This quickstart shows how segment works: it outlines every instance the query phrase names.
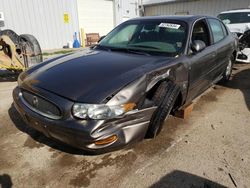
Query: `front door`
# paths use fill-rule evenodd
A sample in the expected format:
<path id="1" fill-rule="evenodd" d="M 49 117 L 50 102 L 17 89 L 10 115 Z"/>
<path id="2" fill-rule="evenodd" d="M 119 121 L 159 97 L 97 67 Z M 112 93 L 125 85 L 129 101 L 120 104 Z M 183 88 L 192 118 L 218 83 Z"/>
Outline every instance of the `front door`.
<path id="1" fill-rule="evenodd" d="M 216 59 L 217 53 L 211 45 L 211 37 L 207 23 L 205 19 L 204 19 L 197 21 L 194 25 L 192 32 L 192 35 L 190 43 L 191 43 L 195 40 L 199 40 L 203 41 L 206 45 L 206 48 L 200 52 L 195 53 L 190 48 L 189 63 L 189 87 L 188 100 L 192 100 L 193 99 L 199 95 L 211 85 L 211 79 L 209 75 L 213 69 L 216 63 Z"/>

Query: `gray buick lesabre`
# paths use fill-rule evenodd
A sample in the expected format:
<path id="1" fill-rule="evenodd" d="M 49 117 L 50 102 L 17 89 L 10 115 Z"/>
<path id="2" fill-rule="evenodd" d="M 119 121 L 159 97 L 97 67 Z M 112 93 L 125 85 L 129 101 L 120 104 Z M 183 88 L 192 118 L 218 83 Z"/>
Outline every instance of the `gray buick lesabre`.
<path id="1" fill-rule="evenodd" d="M 154 138 L 161 131 L 164 121 L 168 115 L 190 104 L 192 100 L 201 94 L 213 84 L 219 81 L 228 81 L 231 74 L 237 47 L 235 39 L 222 22 L 214 17 L 200 16 L 162 16 L 160 17 L 146 17 L 133 19 L 125 22 L 115 28 L 96 45 L 88 50 L 62 56 L 46 61 L 31 68 L 21 74 L 18 79 L 18 86 L 13 90 L 14 105 L 27 124 L 46 135 L 62 142 L 94 153 L 111 151 L 141 140 L 146 137 Z"/>

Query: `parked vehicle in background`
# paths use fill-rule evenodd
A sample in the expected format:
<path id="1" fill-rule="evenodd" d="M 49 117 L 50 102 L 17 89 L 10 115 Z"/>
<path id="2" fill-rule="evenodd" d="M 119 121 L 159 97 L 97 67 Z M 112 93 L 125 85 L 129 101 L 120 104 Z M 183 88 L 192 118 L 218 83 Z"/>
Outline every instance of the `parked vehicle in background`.
<path id="1" fill-rule="evenodd" d="M 227 26 L 231 32 L 236 34 L 239 38 L 240 50 L 237 54 L 236 61 L 240 62 L 249 63 L 250 63 L 250 9 L 238 9 L 236 10 L 231 10 L 223 12 L 218 15 L 218 18 L 222 20 Z"/>
<path id="2" fill-rule="evenodd" d="M 235 38 L 220 20 L 214 17 L 198 16 L 163 16 L 161 17 L 146 17 L 133 19 L 125 22 L 118 26 L 89 51 L 83 51 L 49 60 L 24 72 L 19 76 L 18 85 L 13 92 L 14 103 L 17 110 L 28 124 L 48 136 L 82 149 L 94 152 L 107 152 L 141 140 L 145 137 L 153 138 L 159 134 L 168 115 L 190 104 L 194 98 L 200 95 L 213 84 L 219 81 L 229 81 L 237 49 Z"/>

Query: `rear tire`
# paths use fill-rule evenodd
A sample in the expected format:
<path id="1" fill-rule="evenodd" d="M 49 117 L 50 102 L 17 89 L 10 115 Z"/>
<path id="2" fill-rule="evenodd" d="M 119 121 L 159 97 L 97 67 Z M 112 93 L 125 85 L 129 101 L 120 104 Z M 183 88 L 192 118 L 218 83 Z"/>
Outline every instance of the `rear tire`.
<path id="1" fill-rule="evenodd" d="M 160 84 L 155 93 L 153 97 L 154 104 L 158 106 L 158 107 L 153 114 L 151 118 L 147 133 L 146 134 L 146 138 L 155 138 L 160 132 L 162 128 L 164 122 L 170 113 L 176 101 L 178 95 L 180 91 L 178 87 L 173 83 L 169 81 L 165 81 Z"/>
<path id="2" fill-rule="evenodd" d="M 229 81 L 232 73 L 233 67 L 235 60 L 235 58 L 232 54 L 230 58 L 228 61 L 227 67 L 226 68 L 223 74 L 223 77 L 221 81 L 223 83 L 225 83 Z"/>

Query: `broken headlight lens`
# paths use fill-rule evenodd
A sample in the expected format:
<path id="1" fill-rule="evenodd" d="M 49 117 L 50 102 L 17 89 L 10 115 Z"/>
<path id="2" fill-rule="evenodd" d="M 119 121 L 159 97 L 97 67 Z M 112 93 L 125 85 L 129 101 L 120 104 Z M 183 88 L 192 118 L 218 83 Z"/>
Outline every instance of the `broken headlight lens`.
<path id="1" fill-rule="evenodd" d="M 124 114 L 129 111 L 133 110 L 136 105 L 134 104 L 136 103 L 129 103 L 121 105 L 110 106 L 105 104 L 85 104 L 77 103 L 73 105 L 72 112 L 74 116 L 81 119 L 85 119 L 87 118 L 100 120 L 113 118 Z"/>

